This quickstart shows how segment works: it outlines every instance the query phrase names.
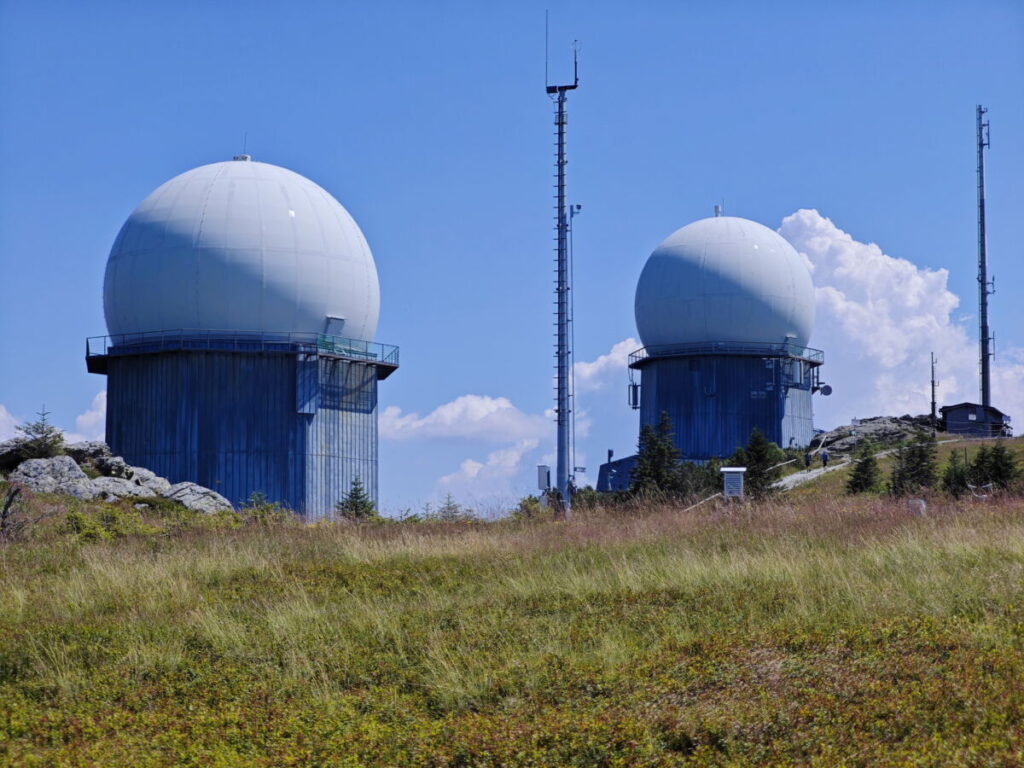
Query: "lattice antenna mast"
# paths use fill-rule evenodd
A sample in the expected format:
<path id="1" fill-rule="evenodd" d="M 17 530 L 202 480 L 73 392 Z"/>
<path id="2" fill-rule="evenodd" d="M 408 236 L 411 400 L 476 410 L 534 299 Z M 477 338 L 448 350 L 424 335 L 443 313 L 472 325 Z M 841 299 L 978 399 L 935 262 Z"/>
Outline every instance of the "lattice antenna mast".
<path id="1" fill-rule="evenodd" d="M 574 43 L 574 81 L 568 85 L 546 85 L 546 92 L 555 104 L 556 170 L 555 180 L 556 202 L 555 228 L 556 232 L 556 407 L 557 436 L 556 485 L 567 515 L 571 506 L 569 488 L 573 470 L 572 421 L 572 390 L 571 275 L 568 236 L 570 221 L 566 193 L 566 157 L 567 93 L 578 88 L 578 56 Z"/>
<path id="2" fill-rule="evenodd" d="M 936 360 L 934 353 L 931 353 L 931 419 L 933 431 L 937 428 L 938 421 L 937 420 L 936 382 L 935 370 Z"/>
<path id="3" fill-rule="evenodd" d="M 983 406 L 990 406 L 990 363 L 992 355 L 990 345 L 993 339 L 989 328 L 988 309 L 988 297 L 995 292 L 994 279 L 990 282 L 987 272 L 984 166 L 984 150 L 990 146 L 989 133 L 989 121 L 984 119 L 987 109 L 978 104 L 977 109 L 977 145 L 978 165 L 977 169 L 978 197 L 978 268 L 979 308 L 979 356 L 980 378 L 980 398 Z"/>

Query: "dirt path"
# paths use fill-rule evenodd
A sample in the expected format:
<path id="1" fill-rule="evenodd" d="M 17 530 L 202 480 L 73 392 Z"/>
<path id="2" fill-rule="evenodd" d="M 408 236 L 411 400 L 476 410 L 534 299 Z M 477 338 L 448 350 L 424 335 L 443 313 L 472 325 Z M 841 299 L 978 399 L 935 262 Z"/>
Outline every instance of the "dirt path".
<path id="1" fill-rule="evenodd" d="M 824 475 L 824 474 L 835 471 L 850 464 L 850 460 L 847 459 L 835 464 L 831 464 L 827 467 L 818 467 L 802 470 L 784 477 L 775 483 L 773 487 L 785 491 L 791 490 Z"/>
<path id="2" fill-rule="evenodd" d="M 853 461 L 853 457 L 845 457 L 836 463 L 830 465 L 826 468 L 819 467 L 802 470 L 782 478 L 773 485 L 776 489 L 787 491 L 811 481 L 825 474 L 850 465 Z M 876 459 L 886 456 L 895 452 L 898 448 L 892 447 L 874 453 Z M 938 441 L 940 444 L 962 442 L 968 438 L 955 438 Z"/>

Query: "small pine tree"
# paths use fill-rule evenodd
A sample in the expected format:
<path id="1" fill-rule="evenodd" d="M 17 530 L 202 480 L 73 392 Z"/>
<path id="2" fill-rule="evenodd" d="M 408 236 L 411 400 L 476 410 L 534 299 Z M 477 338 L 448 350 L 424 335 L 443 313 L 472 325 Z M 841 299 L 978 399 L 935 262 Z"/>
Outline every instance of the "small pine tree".
<path id="1" fill-rule="evenodd" d="M 985 486 L 991 482 L 991 456 L 989 447 L 982 444 L 970 465 L 969 474 L 970 483 L 975 486 Z"/>
<path id="2" fill-rule="evenodd" d="M 1020 471 L 1016 465 L 1016 456 L 1008 450 L 1005 444 L 1000 439 L 988 452 L 987 470 L 988 476 L 988 481 L 998 488 L 1005 490 L 1010 487 L 1019 475 Z"/>
<path id="3" fill-rule="evenodd" d="M 913 442 L 901 444 L 896 451 L 888 491 L 893 495 L 899 497 L 918 492 L 924 489 L 931 488 L 936 484 L 937 470 L 937 443 L 934 435 L 919 433 Z"/>
<path id="4" fill-rule="evenodd" d="M 915 484 L 920 488 L 933 488 L 936 484 L 938 471 L 937 460 L 937 441 L 934 433 L 919 433 L 915 442 L 911 448 L 912 471 Z"/>
<path id="5" fill-rule="evenodd" d="M 62 431 L 48 422 L 47 418 L 51 413 L 45 410 L 45 404 L 38 414 L 39 419 L 16 427 L 17 431 L 21 433 L 22 439 L 19 451 L 23 459 L 50 458 L 62 454 L 64 449 L 64 439 Z"/>
<path id="6" fill-rule="evenodd" d="M 432 514 L 433 519 L 448 522 L 455 522 L 469 520 L 473 518 L 473 514 L 471 510 L 463 507 L 457 503 L 451 493 L 447 493 L 444 502 Z"/>
<path id="7" fill-rule="evenodd" d="M 893 463 L 888 484 L 888 490 L 891 495 L 897 497 L 901 497 L 909 493 L 908 473 L 907 467 L 908 461 L 908 451 L 905 443 L 901 443 L 896 449 L 893 455 Z"/>
<path id="8" fill-rule="evenodd" d="M 364 521 L 378 517 L 377 511 L 372 501 L 366 492 L 360 478 L 356 477 L 352 481 L 350 490 L 346 497 L 336 505 L 335 512 L 342 518 L 353 521 Z"/>
<path id="9" fill-rule="evenodd" d="M 639 438 L 637 462 L 631 474 L 630 492 L 634 495 L 673 496 L 680 492 L 680 453 L 675 445 L 671 419 L 666 411 L 662 411 L 657 425 L 653 428 L 649 425 L 642 426 Z"/>
<path id="10" fill-rule="evenodd" d="M 950 455 L 949 460 L 944 469 L 941 484 L 943 491 L 958 498 L 967 491 L 970 478 L 970 467 L 961 457 L 959 451 L 955 449 Z"/>
<path id="11" fill-rule="evenodd" d="M 778 446 L 768 440 L 761 430 L 755 427 L 751 433 L 747 446 L 736 451 L 730 461 L 736 466 L 745 466 L 747 470 L 744 476 L 744 493 L 755 499 L 763 499 L 773 492 L 773 485 L 781 475 L 781 470 L 777 465 L 785 455 Z"/>
<path id="12" fill-rule="evenodd" d="M 859 448 L 857 457 L 851 474 L 846 483 L 846 493 L 850 495 L 874 491 L 878 489 L 881 480 L 877 462 L 874 453 L 874 447 L 868 442 L 863 442 Z"/>

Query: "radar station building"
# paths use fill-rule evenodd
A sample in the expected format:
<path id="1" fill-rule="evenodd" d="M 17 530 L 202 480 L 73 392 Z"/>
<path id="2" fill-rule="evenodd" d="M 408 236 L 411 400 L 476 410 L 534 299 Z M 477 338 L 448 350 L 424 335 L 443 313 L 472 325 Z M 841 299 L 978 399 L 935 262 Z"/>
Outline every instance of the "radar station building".
<path id="1" fill-rule="evenodd" d="M 830 394 L 831 388 L 818 382 L 824 353 L 808 346 L 814 323 L 814 290 L 806 260 L 780 235 L 761 224 L 739 217 L 717 216 L 693 222 L 672 234 L 655 249 L 643 268 L 635 293 L 635 320 L 643 346 L 629 357 L 631 406 L 639 410 L 640 425 L 656 426 L 662 412 L 667 412 L 673 424 L 675 443 L 684 460 L 699 462 L 730 455 L 747 442 L 754 427 L 782 447 L 807 447 L 813 436 L 812 393 Z M 636 455 L 614 461 L 610 460 L 599 469 L 598 491 L 627 490 Z"/>
<path id="2" fill-rule="evenodd" d="M 113 452 L 174 482 L 192 481 L 214 489 L 238 506 L 257 492 L 312 519 L 329 515 L 357 477 L 376 503 L 378 492 L 377 385 L 398 368 L 398 347 L 374 342 L 381 298 L 374 259 L 361 230 L 343 206 L 321 187 L 293 171 L 240 156 L 185 172 L 160 186 L 131 213 L 113 244 L 105 269 L 104 306 L 108 335 L 87 339 L 87 370 L 107 376 L 106 438 Z"/>

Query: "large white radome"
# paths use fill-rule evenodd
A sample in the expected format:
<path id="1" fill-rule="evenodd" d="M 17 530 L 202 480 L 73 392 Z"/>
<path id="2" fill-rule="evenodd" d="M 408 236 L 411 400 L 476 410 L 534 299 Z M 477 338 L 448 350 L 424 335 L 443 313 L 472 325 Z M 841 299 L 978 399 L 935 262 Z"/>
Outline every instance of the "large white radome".
<path id="1" fill-rule="evenodd" d="M 197 167 L 166 182 L 145 199 L 126 221 L 113 245 L 106 268 L 103 305 L 110 335 L 179 329 L 316 333 L 325 331 L 327 316 L 344 318 L 344 324 L 333 323 L 331 331 L 352 339 L 373 340 L 379 315 L 379 283 L 373 257 L 364 236 L 351 216 L 329 193 L 307 178 L 278 166 L 242 159 Z"/>
<path id="2" fill-rule="evenodd" d="M 763 225 L 742 218 L 721 216 L 696 221 L 676 231 L 658 246 L 647 261 L 636 288 L 635 307 L 636 326 L 645 347 L 719 341 L 780 343 L 788 340 L 800 345 L 808 344 L 814 325 L 814 289 L 805 261 L 783 237 Z"/>

